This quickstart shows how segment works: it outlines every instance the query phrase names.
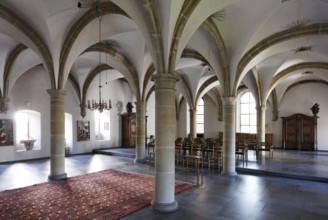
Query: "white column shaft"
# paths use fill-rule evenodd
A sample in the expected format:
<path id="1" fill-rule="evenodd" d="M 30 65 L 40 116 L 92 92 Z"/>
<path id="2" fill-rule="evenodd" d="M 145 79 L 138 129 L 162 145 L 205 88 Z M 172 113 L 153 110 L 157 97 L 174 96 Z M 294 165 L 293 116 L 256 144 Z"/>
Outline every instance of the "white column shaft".
<path id="1" fill-rule="evenodd" d="M 145 115 L 145 109 L 146 103 L 144 102 L 135 102 L 136 106 L 136 157 L 135 162 L 143 162 L 145 159 L 145 148 L 146 144 L 145 137 L 145 129 L 146 127 L 145 122 L 146 124 Z"/>
<path id="2" fill-rule="evenodd" d="M 68 177 L 65 171 L 65 100 L 66 92 L 65 90 L 49 89 L 47 91 L 51 98 L 51 114 L 50 118 L 51 124 L 51 132 L 50 136 L 51 140 L 50 161 L 50 175 L 47 177 L 50 179 L 60 179 Z"/>
<path id="3" fill-rule="evenodd" d="M 236 149 L 235 142 L 235 126 L 236 128 L 235 121 L 236 116 L 235 105 L 235 98 L 233 97 L 225 97 L 224 99 L 223 97 L 224 105 L 223 103 L 224 125 L 223 147 L 223 169 L 222 174 L 232 176 L 237 175 L 235 167 L 235 147 Z"/>
<path id="4" fill-rule="evenodd" d="M 175 211 L 178 207 L 175 197 L 175 140 L 176 126 L 175 93 L 175 87 L 178 77 L 172 74 L 156 74 L 153 78 L 155 82 L 155 173 L 155 187 L 152 205 L 155 210 L 166 212 Z"/>
<path id="5" fill-rule="evenodd" d="M 261 142 L 265 142 L 265 113 L 266 107 L 264 106 L 262 106 L 257 108 L 257 139 L 258 143 Z"/>
<path id="6" fill-rule="evenodd" d="M 196 109 L 191 109 L 189 110 L 190 114 L 190 138 L 196 138 L 197 133 L 196 130 Z"/>

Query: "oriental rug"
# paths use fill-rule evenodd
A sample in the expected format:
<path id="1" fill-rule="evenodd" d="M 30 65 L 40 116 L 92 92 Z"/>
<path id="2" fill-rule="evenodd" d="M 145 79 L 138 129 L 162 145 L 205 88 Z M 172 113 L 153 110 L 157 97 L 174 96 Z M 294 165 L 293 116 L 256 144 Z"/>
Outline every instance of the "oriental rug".
<path id="1" fill-rule="evenodd" d="M 51 181 L 26 187 L 10 190 L 0 192 L 0 219 L 10 220 L 11 219 L 98 219 L 117 219 L 145 207 L 149 205 L 152 199 L 154 188 L 154 177 L 134 173 L 130 173 L 116 170 L 107 170 L 83 175 L 60 180 Z M 191 188 L 191 184 L 176 181 L 175 186 L 175 193 Z"/>

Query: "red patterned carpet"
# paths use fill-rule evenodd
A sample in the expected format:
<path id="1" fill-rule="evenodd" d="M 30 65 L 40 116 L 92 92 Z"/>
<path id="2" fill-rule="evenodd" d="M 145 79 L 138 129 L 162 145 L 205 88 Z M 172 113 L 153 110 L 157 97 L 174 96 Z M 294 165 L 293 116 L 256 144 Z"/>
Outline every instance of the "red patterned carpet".
<path id="1" fill-rule="evenodd" d="M 0 218 L 6 220 L 15 219 L 107 219 L 117 219 L 137 210 L 150 205 L 153 194 L 154 182 L 154 177 L 139 174 L 124 172 L 116 170 L 106 170 L 98 172 L 83 175 L 62 180 L 53 181 L 17 189 L 0 192 Z M 180 182 L 176 182 L 176 193 L 191 188 L 192 185 Z"/>

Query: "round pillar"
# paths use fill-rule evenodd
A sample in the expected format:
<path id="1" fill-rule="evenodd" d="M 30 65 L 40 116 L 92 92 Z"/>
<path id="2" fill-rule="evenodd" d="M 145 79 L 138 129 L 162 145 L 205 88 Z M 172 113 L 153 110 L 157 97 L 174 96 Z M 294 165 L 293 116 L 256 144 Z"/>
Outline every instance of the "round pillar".
<path id="1" fill-rule="evenodd" d="M 50 145 L 50 173 L 48 177 L 50 179 L 60 179 L 67 178 L 67 175 L 65 171 L 65 101 L 66 91 L 59 89 L 49 89 L 47 91 L 50 96 L 51 100 L 50 109 L 51 109 L 50 120 L 51 124 L 50 131 L 50 137 L 51 141 Z"/>
<path id="2" fill-rule="evenodd" d="M 136 106 L 136 155 L 135 162 L 144 162 L 145 160 L 145 148 L 146 144 L 145 139 L 145 131 L 146 125 L 145 114 L 145 110 L 146 102 L 135 102 Z"/>
<path id="3" fill-rule="evenodd" d="M 190 138 L 196 138 L 196 114 L 197 116 L 196 112 L 196 109 L 189 109 L 190 115 Z"/>
<path id="4" fill-rule="evenodd" d="M 224 97 L 223 100 L 224 127 L 223 146 L 223 167 L 222 174 L 224 175 L 233 176 L 237 175 L 235 167 L 236 160 L 235 157 L 235 119 L 236 115 L 235 106 L 235 98 L 233 97 Z"/>
<path id="5" fill-rule="evenodd" d="M 258 143 L 263 142 L 265 142 L 265 116 L 266 106 L 259 106 L 261 107 L 257 107 L 257 141 Z"/>
<path id="6" fill-rule="evenodd" d="M 176 74 L 165 73 L 163 74 L 158 74 L 154 75 L 153 79 L 155 83 L 155 187 L 153 199 L 151 203 L 153 209 L 163 212 L 171 212 L 177 210 L 178 204 L 175 199 L 175 145 L 176 123 L 175 94 L 175 85 L 179 78 Z"/>

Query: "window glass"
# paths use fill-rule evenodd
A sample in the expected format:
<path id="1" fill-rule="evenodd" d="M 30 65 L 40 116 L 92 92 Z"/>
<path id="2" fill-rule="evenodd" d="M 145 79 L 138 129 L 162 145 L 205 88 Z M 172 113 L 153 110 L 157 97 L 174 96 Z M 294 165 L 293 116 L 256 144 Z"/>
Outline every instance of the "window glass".
<path id="1" fill-rule="evenodd" d="M 249 104 L 241 104 L 241 114 L 249 114 L 250 111 Z"/>
<path id="2" fill-rule="evenodd" d="M 198 133 L 202 133 L 203 135 L 204 131 L 204 103 L 203 99 L 200 99 L 198 102 L 197 106 L 196 117 L 196 132 Z"/>
<path id="3" fill-rule="evenodd" d="M 256 133 L 257 119 L 257 113 L 255 100 L 253 96 L 250 92 L 247 92 L 241 97 L 240 102 L 240 131 L 244 133 Z"/>
<path id="4" fill-rule="evenodd" d="M 196 123 L 199 124 L 204 124 L 204 115 L 196 115 Z"/>
<path id="5" fill-rule="evenodd" d="M 15 146 L 17 151 L 26 150 L 28 150 L 25 143 L 29 141 L 34 141 L 30 150 L 40 150 L 41 148 L 41 114 L 38 112 L 30 110 L 23 110 L 16 112 L 15 116 L 16 128 L 16 142 Z"/>
<path id="6" fill-rule="evenodd" d="M 197 106 L 197 115 L 204 115 L 204 106 Z"/>
<path id="7" fill-rule="evenodd" d="M 249 126 L 247 125 L 249 125 L 249 117 L 250 119 L 249 115 L 241 115 L 241 120 L 240 121 L 241 125 Z"/>

